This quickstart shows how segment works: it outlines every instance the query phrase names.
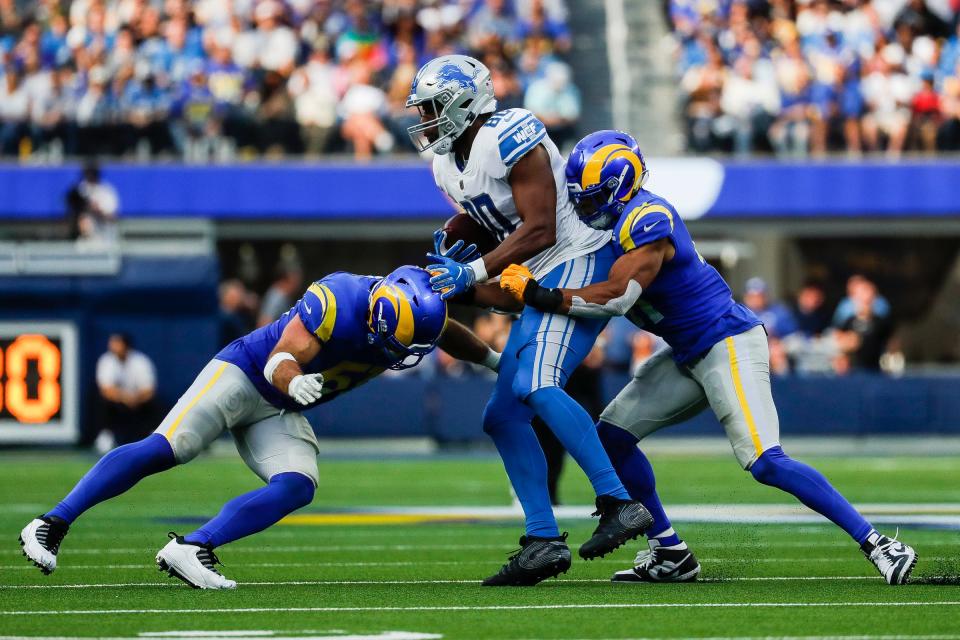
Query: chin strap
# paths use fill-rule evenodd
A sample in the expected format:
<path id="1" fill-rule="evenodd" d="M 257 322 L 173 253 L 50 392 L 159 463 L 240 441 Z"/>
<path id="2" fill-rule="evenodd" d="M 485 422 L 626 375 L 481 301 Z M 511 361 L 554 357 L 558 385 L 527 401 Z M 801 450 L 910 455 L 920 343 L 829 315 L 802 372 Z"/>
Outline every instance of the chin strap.
<path id="1" fill-rule="evenodd" d="M 642 288 L 639 283 L 632 279 L 628 282 L 625 292 L 620 296 L 612 299 L 603 304 L 591 303 L 578 296 L 573 296 L 568 315 L 587 318 L 607 318 L 624 315 L 635 304 L 642 292 Z"/>

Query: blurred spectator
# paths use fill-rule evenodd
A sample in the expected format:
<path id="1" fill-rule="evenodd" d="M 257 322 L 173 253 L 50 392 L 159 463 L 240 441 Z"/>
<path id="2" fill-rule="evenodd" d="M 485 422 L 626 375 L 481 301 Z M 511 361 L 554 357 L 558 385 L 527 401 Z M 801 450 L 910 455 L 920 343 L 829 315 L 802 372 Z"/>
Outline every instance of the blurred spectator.
<path id="1" fill-rule="evenodd" d="M 222 282 L 219 287 L 219 307 L 220 345 L 224 346 L 250 332 L 254 327 L 253 307 L 250 293 L 239 279 L 229 279 Z"/>
<path id="2" fill-rule="evenodd" d="M 762 321 L 767 332 L 771 337 L 784 338 L 798 330 L 797 324 L 790 309 L 782 303 L 770 300 L 768 287 L 765 281 L 758 277 L 753 277 L 747 281 L 743 300 L 744 304 L 754 312 Z"/>
<path id="3" fill-rule="evenodd" d="M 888 301 L 881 295 L 877 293 L 875 285 L 861 274 L 854 274 L 848 279 L 846 287 L 846 297 L 838 304 L 832 319 L 832 325 L 838 328 L 843 326 L 856 312 L 856 301 L 868 297 L 872 298 L 874 307 L 873 314 L 882 317 L 887 317 L 890 313 L 890 306 Z M 873 290 L 871 294 L 868 290 Z"/>
<path id="4" fill-rule="evenodd" d="M 524 97 L 524 107 L 534 113 L 545 125 L 551 138 L 560 148 L 567 142 L 573 142 L 576 137 L 575 125 L 580 115 L 581 106 L 579 90 L 572 84 L 569 66 L 559 62 L 553 62 L 547 66 L 544 77 L 531 83 Z"/>
<path id="5" fill-rule="evenodd" d="M 877 289 L 872 282 L 865 281 L 856 288 L 852 298 L 853 314 L 839 327 L 838 336 L 842 350 L 849 356 L 849 364 L 854 370 L 880 371 L 881 356 L 885 353 L 892 329 L 888 316 L 876 314 Z"/>
<path id="6" fill-rule="evenodd" d="M 788 353 L 783 341 L 775 337 L 770 337 L 768 342 L 769 346 L 769 364 L 771 376 L 785 376 L 791 374 L 791 365 Z"/>
<path id="7" fill-rule="evenodd" d="M 659 338 L 648 332 L 641 330 L 636 330 L 633 335 L 631 342 L 632 351 L 631 354 L 631 371 L 635 371 L 645 362 L 663 345 L 663 341 Z"/>
<path id="8" fill-rule="evenodd" d="M 0 81 L 0 155 L 17 157 L 21 152 L 21 146 L 28 137 L 29 131 L 28 120 L 30 113 L 30 101 L 24 82 L 24 72 L 20 69 L 11 66 L 5 70 L 4 76 Z"/>
<path id="9" fill-rule="evenodd" d="M 289 310 L 302 292 L 303 274 L 299 266 L 291 265 L 282 265 L 278 270 L 277 276 L 273 283 L 264 294 L 257 325 L 262 327 L 272 322 Z"/>
<path id="10" fill-rule="evenodd" d="M 134 349 L 129 337 L 121 333 L 114 333 L 109 338 L 107 351 L 97 360 L 96 379 L 104 417 L 103 428 L 113 434 L 114 444 L 121 445 L 140 440 L 153 430 L 155 413 L 153 404 L 156 388 L 156 378 L 154 365 L 146 355 Z"/>
<path id="11" fill-rule="evenodd" d="M 297 122 L 299 124 L 305 152 L 312 156 L 320 155 L 325 151 L 334 132 L 337 118 L 337 102 L 334 87 L 334 68 L 327 50 L 322 46 L 313 51 L 307 64 L 295 70 L 288 84 L 288 89 L 293 97 Z"/>
<path id="12" fill-rule="evenodd" d="M 825 305 L 825 294 L 823 289 L 817 282 L 806 282 L 796 295 L 793 312 L 798 330 L 806 337 L 815 337 L 823 333 L 830 325 L 830 315 Z"/>
<path id="13" fill-rule="evenodd" d="M 635 324 L 623 316 L 618 316 L 611 319 L 603 333 L 605 341 L 605 366 L 611 370 L 623 373 L 633 373 L 633 336 L 638 330 Z"/>
<path id="14" fill-rule="evenodd" d="M 87 242 L 102 244 L 114 243 L 117 239 L 116 221 L 119 211 L 119 198 L 114 186 L 102 180 L 99 167 L 95 164 L 89 164 L 84 168 L 82 180 L 67 193 L 67 216 L 73 238 Z"/>
<path id="15" fill-rule="evenodd" d="M 384 118 L 387 112 L 387 98 L 383 90 L 372 84 L 372 71 L 363 61 L 356 61 L 351 67 L 351 85 L 345 94 L 339 106 L 342 121 L 341 132 L 345 140 L 351 144 L 356 158 L 362 160 L 371 158 L 374 151 L 385 152 L 392 150 L 394 143 L 393 137 L 384 124 Z"/>

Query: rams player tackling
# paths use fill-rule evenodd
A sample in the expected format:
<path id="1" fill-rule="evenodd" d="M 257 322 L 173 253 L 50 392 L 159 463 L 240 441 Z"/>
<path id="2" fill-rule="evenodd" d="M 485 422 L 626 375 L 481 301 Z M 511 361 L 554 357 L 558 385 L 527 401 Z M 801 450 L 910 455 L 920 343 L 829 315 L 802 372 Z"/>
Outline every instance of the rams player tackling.
<path id="1" fill-rule="evenodd" d="M 749 309 L 735 302 L 722 276 L 699 255 L 683 221 L 669 202 L 643 188 L 648 172 L 635 139 L 620 131 L 600 131 L 581 139 L 568 160 L 566 174 L 571 198 L 583 220 L 597 229 L 612 229 L 612 243 L 618 257 L 606 280 L 583 287 L 563 286 L 539 282 L 525 265 L 512 265 L 504 271 L 500 286 L 530 307 L 580 318 L 606 318 L 623 314 L 640 328 L 662 337 L 668 345 L 639 367 L 633 379 L 605 409 L 598 425 L 599 435 L 630 495 L 643 503 L 655 517 L 649 533 L 649 551 L 639 553 L 636 566 L 612 577 L 617 582 L 672 582 L 694 580 L 700 571 L 699 563 L 671 526 L 656 491 L 652 467 L 636 443 L 657 430 L 684 421 L 710 407 L 723 426 L 739 464 L 760 482 L 783 490 L 847 531 L 889 584 L 905 584 L 918 558 L 913 548 L 879 533 L 817 470 L 786 455 L 779 442 L 779 422 L 770 387 L 768 343 L 761 322 Z"/>
<path id="2" fill-rule="evenodd" d="M 267 485 L 226 502 L 219 514 L 194 532 L 172 538 L 155 557 L 160 569 L 198 589 L 233 589 L 237 583 L 219 573 L 214 549 L 269 527 L 288 514 L 312 501 L 319 480 L 316 458 L 320 446 L 302 411 L 330 401 L 387 370 L 413 367 L 438 344 L 455 357 L 496 369 L 499 356 L 461 325 L 447 318 L 447 303 L 429 285 L 430 274 L 419 268 L 405 265 L 383 278 L 337 272 L 313 283 L 296 304 L 278 320 L 227 345 L 208 364 L 150 437 L 113 450 L 101 459 L 56 507 L 27 524 L 19 535 L 24 554 L 46 575 L 56 570 L 58 549 L 74 520 L 93 506 L 127 491 L 145 477 L 190 461 L 228 429 L 243 460 Z M 447 254 L 456 258 L 459 246 Z"/>

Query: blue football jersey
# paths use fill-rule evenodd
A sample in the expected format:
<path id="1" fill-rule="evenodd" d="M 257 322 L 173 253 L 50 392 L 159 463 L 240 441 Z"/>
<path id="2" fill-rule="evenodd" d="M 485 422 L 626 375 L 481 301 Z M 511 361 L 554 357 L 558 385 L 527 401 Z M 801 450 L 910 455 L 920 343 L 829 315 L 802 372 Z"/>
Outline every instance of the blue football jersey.
<path id="1" fill-rule="evenodd" d="M 270 354 L 279 340 L 284 329 L 294 315 L 299 315 L 306 329 L 316 335 L 323 346 L 316 358 L 302 368 L 305 373 L 322 373 L 324 377 L 322 397 L 313 406 L 329 401 L 340 394 L 364 383 L 397 362 L 387 357 L 380 348 L 369 344 L 367 323 L 369 292 L 381 279 L 337 271 L 312 284 L 297 303 L 276 321 L 232 342 L 217 354 L 216 358 L 236 365 L 242 369 L 264 398 L 278 408 L 301 411 L 306 408 L 281 392 L 264 378 L 263 369 Z"/>
<path id="2" fill-rule="evenodd" d="M 724 338 L 738 334 L 762 323 L 753 312 L 733 300 L 731 290 L 715 268 L 708 264 L 698 252 L 683 221 L 668 201 L 642 188 L 625 208 L 613 231 L 614 245 L 619 255 L 663 238 L 668 238 L 675 248 L 674 258 L 664 262 L 653 282 L 645 288 L 636 304 L 625 316 L 636 325 L 663 338 L 674 350 L 674 359 L 681 364 L 688 363 L 704 353 Z"/>

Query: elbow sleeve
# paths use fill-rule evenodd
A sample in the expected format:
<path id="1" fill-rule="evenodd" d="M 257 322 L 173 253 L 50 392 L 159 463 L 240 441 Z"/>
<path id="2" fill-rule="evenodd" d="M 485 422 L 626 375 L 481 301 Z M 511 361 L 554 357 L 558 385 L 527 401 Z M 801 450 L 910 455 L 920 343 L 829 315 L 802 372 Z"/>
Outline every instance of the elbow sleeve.
<path id="1" fill-rule="evenodd" d="M 639 283 L 631 279 L 628 283 L 626 289 L 623 294 L 602 304 L 587 302 L 579 296 L 574 296 L 568 315 L 587 318 L 607 318 L 624 315 L 635 304 L 642 292 L 642 288 Z"/>

